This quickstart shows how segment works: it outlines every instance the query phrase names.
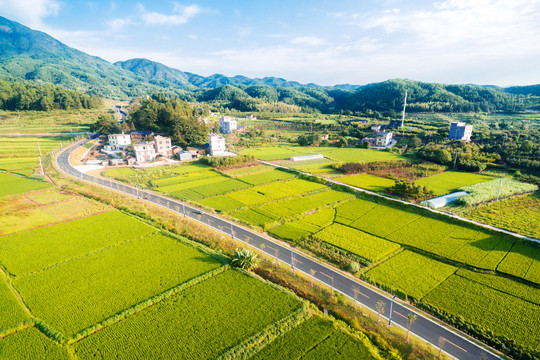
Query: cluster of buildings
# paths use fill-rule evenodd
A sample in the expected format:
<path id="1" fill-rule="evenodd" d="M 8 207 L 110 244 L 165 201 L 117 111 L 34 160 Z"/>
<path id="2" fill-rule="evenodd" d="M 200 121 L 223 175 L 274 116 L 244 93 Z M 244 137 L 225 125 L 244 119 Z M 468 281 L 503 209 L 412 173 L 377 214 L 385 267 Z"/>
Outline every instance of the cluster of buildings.
<path id="1" fill-rule="evenodd" d="M 133 131 L 129 134 L 114 134 L 108 135 L 108 144 L 104 146 L 103 150 L 108 153 L 125 152 L 130 144 L 133 148 L 135 157 L 134 158 L 129 155 L 124 159 L 117 159 L 110 162 L 116 164 L 126 163 L 132 166 L 135 162 L 139 164 L 152 162 L 159 157 L 163 157 L 167 158 L 176 157 L 182 161 L 195 159 L 207 153 L 212 156 L 234 156 L 235 154 L 227 151 L 225 141 L 223 137 L 213 133 L 209 134 L 209 143 L 200 148 L 190 147 L 184 149 L 177 145 L 172 146 L 171 139 L 168 137 L 157 135 L 150 131 Z"/>

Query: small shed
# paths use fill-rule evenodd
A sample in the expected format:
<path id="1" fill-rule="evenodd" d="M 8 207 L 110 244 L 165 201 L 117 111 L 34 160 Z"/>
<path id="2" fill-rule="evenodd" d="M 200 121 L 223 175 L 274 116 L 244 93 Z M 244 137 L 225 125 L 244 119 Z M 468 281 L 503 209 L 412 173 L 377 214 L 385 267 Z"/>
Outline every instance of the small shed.
<path id="1" fill-rule="evenodd" d="M 322 159 L 325 157 L 321 154 L 314 154 L 314 155 L 296 156 L 290 158 L 291 161 L 302 161 L 313 160 Z"/>
<path id="2" fill-rule="evenodd" d="M 464 191 L 461 191 L 457 192 L 434 198 L 427 200 L 421 202 L 421 204 L 435 209 L 443 207 L 450 204 L 451 203 L 460 197 L 461 197 L 468 194 Z"/>
<path id="3" fill-rule="evenodd" d="M 193 157 L 191 152 L 187 151 L 181 151 L 176 154 L 179 160 L 182 161 L 191 160 Z"/>

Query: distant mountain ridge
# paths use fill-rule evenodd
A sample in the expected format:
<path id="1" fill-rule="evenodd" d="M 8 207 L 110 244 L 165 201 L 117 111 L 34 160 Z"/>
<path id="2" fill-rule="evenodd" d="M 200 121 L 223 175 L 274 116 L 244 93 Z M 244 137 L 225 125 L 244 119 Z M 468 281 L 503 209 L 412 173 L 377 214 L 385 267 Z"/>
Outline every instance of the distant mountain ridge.
<path id="1" fill-rule="evenodd" d="M 0 17 L 0 79 L 53 84 L 95 95 L 112 98 L 125 99 L 142 96 L 155 92 L 176 95 L 187 100 L 200 100 L 217 102 L 243 109 L 258 109 L 261 102 L 275 103 L 327 111 L 399 110 L 405 88 L 409 91 L 409 107 L 418 111 L 485 111 L 510 109 L 510 94 L 537 95 L 540 85 L 536 85 L 503 89 L 492 86 L 432 84 L 400 79 L 365 85 L 340 84 L 332 87 L 313 84 L 306 84 L 275 77 L 251 78 L 240 75 L 230 77 L 220 74 L 204 76 L 171 68 L 163 64 L 146 59 L 138 58 L 113 63 L 72 48 L 42 32 L 33 30 L 16 22 Z M 512 106 L 516 107 L 515 100 Z"/>

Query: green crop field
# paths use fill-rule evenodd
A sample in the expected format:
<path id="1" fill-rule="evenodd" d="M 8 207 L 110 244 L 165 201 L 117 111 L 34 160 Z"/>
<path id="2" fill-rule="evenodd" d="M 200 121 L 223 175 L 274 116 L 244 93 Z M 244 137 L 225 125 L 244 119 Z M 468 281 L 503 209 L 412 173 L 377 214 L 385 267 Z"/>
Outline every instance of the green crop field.
<path id="1" fill-rule="evenodd" d="M 390 179 L 372 175 L 368 174 L 355 174 L 357 175 L 343 176 L 335 179 L 338 181 L 357 187 L 366 189 L 374 191 L 382 191 L 390 187 L 394 186 L 395 181 Z"/>
<path id="2" fill-rule="evenodd" d="M 411 246 L 457 261 L 487 269 L 494 270 L 497 265 L 503 258 L 512 245 L 513 240 L 509 237 L 501 234 L 492 233 L 476 228 L 471 225 L 459 224 L 453 224 L 445 221 L 424 217 L 419 218 L 389 235 L 387 238 L 398 243 Z"/>
<path id="3" fill-rule="evenodd" d="M 343 223 L 341 224 L 349 225 L 356 220 L 377 206 L 379 205 L 375 202 L 359 199 L 355 199 L 344 203 L 340 205 L 336 208 L 336 222 Z"/>
<path id="4" fill-rule="evenodd" d="M 509 278 L 490 274 L 479 273 L 463 269 L 459 269 L 456 274 L 460 276 L 494 289 L 536 304 L 540 306 L 540 289 L 538 288 L 532 287 L 523 283 L 515 281 Z"/>
<path id="5" fill-rule="evenodd" d="M 92 215 L 97 213 L 112 210 L 109 207 L 101 203 L 85 198 L 60 193 L 55 190 L 48 190 L 35 193 L 20 194 L 14 197 L 0 199 L 0 235 L 5 235 L 17 232 L 28 230 L 38 227 L 75 219 Z"/>
<path id="6" fill-rule="evenodd" d="M 245 189 L 252 186 L 251 185 L 239 180 L 231 179 L 227 178 L 223 181 L 203 186 L 201 186 L 189 189 L 202 195 L 202 197 L 208 197 L 222 194 L 234 191 Z"/>
<path id="7" fill-rule="evenodd" d="M 537 191 L 536 193 L 503 200 L 496 202 L 489 203 L 466 209 L 464 213 L 460 213 L 462 216 L 484 223 L 540 239 L 540 196 Z"/>
<path id="8" fill-rule="evenodd" d="M 234 211 L 229 214 L 234 217 L 247 223 L 262 227 L 264 224 L 269 223 L 277 219 L 275 215 L 267 213 L 263 213 L 262 209 L 241 209 L 243 210 Z"/>
<path id="9" fill-rule="evenodd" d="M 297 175 L 287 172 L 276 169 L 272 171 L 254 174 L 252 175 L 242 176 L 240 179 L 245 182 L 254 185 L 264 184 L 280 180 L 284 180 L 293 178 Z"/>
<path id="10" fill-rule="evenodd" d="M 24 310 L 22 306 L 18 301 L 15 295 L 8 286 L 7 280 L 2 271 L 0 271 L 0 333 L 5 330 L 16 326 L 29 318 L 28 314 Z M 1 342 L 0 344 L 0 350 L 1 348 Z"/>
<path id="11" fill-rule="evenodd" d="M 17 194 L 24 193 L 30 191 L 43 189 L 51 187 L 49 183 L 42 181 L 5 173 L 0 172 L 0 197 L 4 196 Z"/>
<path id="12" fill-rule="evenodd" d="M 297 198 L 290 199 L 274 203 L 263 205 L 260 207 L 263 211 L 272 213 L 277 217 L 283 219 L 295 215 L 305 213 L 323 206 L 328 205 L 354 197 L 352 194 L 330 190 L 329 190 Z"/>
<path id="13" fill-rule="evenodd" d="M 463 172 L 449 171 L 444 172 L 420 179 L 415 181 L 416 184 L 425 186 L 431 190 L 433 190 L 436 196 L 444 195 L 455 191 L 459 191 L 459 188 L 468 185 L 472 185 L 488 181 L 493 180 L 493 177 L 479 174 Z"/>
<path id="14" fill-rule="evenodd" d="M 18 275 L 40 270 L 67 260 L 74 258 L 157 231 L 158 230 L 140 221 L 117 211 L 113 211 L 73 221 L 5 236 L 0 243 L 0 261 L 10 273 Z"/>
<path id="15" fill-rule="evenodd" d="M 221 212 L 237 209 L 246 205 L 244 203 L 232 198 L 227 195 L 220 195 L 222 196 L 217 196 L 199 200 L 198 201 L 200 204 L 211 208 Z"/>
<path id="16" fill-rule="evenodd" d="M 245 205 L 255 205 L 265 203 L 273 200 L 272 198 L 262 194 L 254 190 L 257 188 L 250 188 L 252 189 L 247 189 L 230 193 L 227 196 L 232 199 L 240 202 Z"/>
<path id="17" fill-rule="evenodd" d="M 351 223 L 350 226 L 377 236 L 385 237 L 394 232 L 401 232 L 401 228 L 410 223 L 420 218 L 420 215 L 389 206 L 381 204 L 373 208 Z"/>
<path id="18" fill-rule="evenodd" d="M 421 299 L 445 280 L 456 272 L 457 268 L 452 266 L 413 252 L 405 250 L 367 272 L 367 276 L 370 277 L 380 283 L 389 284 L 416 299 Z"/>
<path id="19" fill-rule="evenodd" d="M 314 235 L 317 238 L 328 243 L 349 251 L 358 255 L 370 261 L 376 261 L 393 252 L 400 248 L 399 245 L 378 237 L 366 233 L 350 227 L 336 223 L 325 228 Z"/>
<path id="20" fill-rule="evenodd" d="M 538 317 L 540 306 L 522 299 L 496 290 L 487 286 L 457 275 L 453 275 L 427 295 L 424 300 L 456 316 L 462 316 L 479 325 L 490 329 L 499 335 L 513 339 L 519 344 L 536 348 L 540 345 Z"/>
<path id="21" fill-rule="evenodd" d="M 540 248 L 530 243 L 524 241 L 515 243 L 511 250 L 497 268 L 498 271 L 526 279 L 537 284 L 540 284 Z"/>
<path id="22" fill-rule="evenodd" d="M 18 133 L 27 134 L 52 133 L 88 132 L 91 124 L 94 123 L 98 115 L 104 112 L 103 108 L 98 109 L 59 110 L 41 111 L 8 111 L 0 110 L 0 134 Z"/>
<path id="23" fill-rule="evenodd" d="M 306 237 L 326 226 L 330 225 L 333 222 L 335 214 L 335 210 L 331 208 L 332 209 L 321 209 L 314 213 L 306 216 L 298 220 L 286 223 L 282 225 L 273 228 L 268 231 L 270 233 L 284 239 L 288 239 L 293 241 L 297 241 Z"/>
<path id="24" fill-rule="evenodd" d="M 239 154 L 248 155 L 254 155 L 257 159 L 268 161 L 289 159 L 294 156 L 299 156 L 317 154 L 321 154 L 332 160 L 340 162 L 355 162 L 364 161 L 366 162 L 405 159 L 404 157 L 388 152 L 368 149 L 354 148 L 317 147 L 304 147 L 292 145 L 286 146 L 275 146 L 261 147 L 242 150 Z M 302 165 L 299 161 L 298 165 Z"/>
<path id="25" fill-rule="evenodd" d="M 68 352 L 66 347 L 62 346 L 51 340 L 34 327 L 19 331 L 4 338 L 0 339 L 0 358 L 12 360 L 27 360 L 31 359 L 50 360 L 67 360 L 72 359 Z"/>
<path id="26" fill-rule="evenodd" d="M 517 181 L 510 178 L 501 178 L 478 184 L 460 187 L 460 190 L 466 191 L 468 194 L 459 198 L 458 202 L 465 205 L 473 205 L 489 201 L 495 199 L 499 196 L 504 197 L 532 192 L 538 190 L 538 186 Z"/>
<path id="27" fill-rule="evenodd" d="M 64 263 L 35 274 L 16 278 L 14 284 L 33 314 L 51 324 L 52 327 L 66 334 L 72 335 L 90 326 L 138 303 L 195 277 L 221 266 L 219 261 L 190 246 L 160 234 L 156 234 L 136 240 L 68 262 Z"/>
<path id="28" fill-rule="evenodd" d="M 320 317 L 314 316 L 304 322 L 295 328 L 288 332 L 265 347 L 251 359 L 255 360 L 276 359 L 288 359 L 292 360 L 309 359 L 381 359 L 368 339 L 364 336 L 353 337 L 340 330 L 331 322 Z"/>
<path id="29" fill-rule="evenodd" d="M 223 170 L 222 172 L 230 176 L 235 177 L 240 177 L 257 174 L 274 171 L 275 168 L 271 166 L 263 165 L 256 165 L 254 166 L 250 166 L 246 167 Z"/>
<path id="30" fill-rule="evenodd" d="M 238 345 L 268 326 L 300 309 L 301 303 L 295 298 L 238 271 L 231 270 L 215 276 L 118 323 L 112 325 L 74 344 L 75 351 L 79 359 L 105 358 L 109 359 L 122 357 L 142 359 L 146 358 L 173 359 L 203 359 L 216 358 L 230 348 Z"/>

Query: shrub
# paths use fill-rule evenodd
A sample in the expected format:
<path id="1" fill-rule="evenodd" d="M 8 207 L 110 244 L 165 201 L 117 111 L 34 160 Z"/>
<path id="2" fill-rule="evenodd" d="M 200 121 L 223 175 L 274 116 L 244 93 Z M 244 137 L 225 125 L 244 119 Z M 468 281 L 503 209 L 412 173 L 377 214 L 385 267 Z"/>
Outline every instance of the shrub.
<path id="1" fill-rule="evenodd" d="M 247 249 L 234 250 L 234 252 L 231 263 L 232 266 L 237 267 L 248 270 L 255 268 L 258 264 L 260 259 L 258 257 L 256 253 L 251 250 Z"/>

